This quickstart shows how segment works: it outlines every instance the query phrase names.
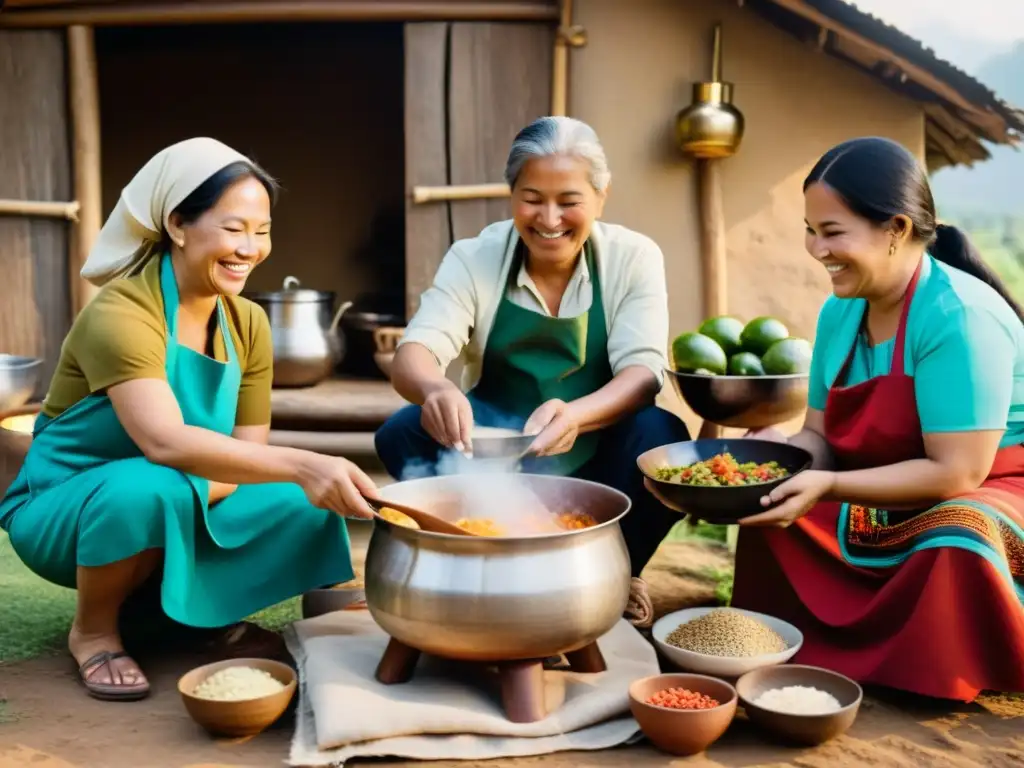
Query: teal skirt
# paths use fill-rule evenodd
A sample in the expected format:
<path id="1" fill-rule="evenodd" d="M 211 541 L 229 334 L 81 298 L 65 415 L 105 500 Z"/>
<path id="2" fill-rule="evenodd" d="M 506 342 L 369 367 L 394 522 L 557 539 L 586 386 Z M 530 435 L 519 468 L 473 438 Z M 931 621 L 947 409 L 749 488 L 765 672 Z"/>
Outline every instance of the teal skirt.
<path id="1" fill-rule="evenodd" d="M 349 580 L 353 577 L 347 529 L 344 518 L 311 505 L 298 485 L 287 483 L 245 485 L 204 512 L 185 473 L 138 458 L 127 458 L 91 467 L 39 492 L 32 493 L 23 468 L 0 506 L 0 520 L 9 534 L 14 551 L 31 571 L 53 583 L 74 589 L 77 566 L 98 567 L 126 559 L 148 549 L 164 550 L 160 600 L 165 614 L 178 623 L 198 627 L 222 627 L 313 588 Z"/>

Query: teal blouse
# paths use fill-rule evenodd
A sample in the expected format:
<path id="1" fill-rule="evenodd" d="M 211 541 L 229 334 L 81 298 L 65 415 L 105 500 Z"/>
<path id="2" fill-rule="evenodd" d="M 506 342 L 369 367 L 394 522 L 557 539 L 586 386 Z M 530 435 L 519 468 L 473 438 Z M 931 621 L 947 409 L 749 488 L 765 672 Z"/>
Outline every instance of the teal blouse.
<path id="1" fill-rule="evenodd" d="M 917 405 L 924 433 L 993 430 L 1005 430 L 1000 446 L 1024 443 L 1024 325 L 1010 306 L 990 286 L 927 255 L 907 320 L 905 360 L 905 373 L 914 378 Z M 836 379 L 852 345 L 854 351 L 846 384 L 852 385 L 890 372 L 895 338 L 871 347 L 860 332 L 867 301 L 860 299 L 842 299 L 830 295 L 819 314 L 809 381 L 809 407 L 824 411 L 828 391 Z"/>

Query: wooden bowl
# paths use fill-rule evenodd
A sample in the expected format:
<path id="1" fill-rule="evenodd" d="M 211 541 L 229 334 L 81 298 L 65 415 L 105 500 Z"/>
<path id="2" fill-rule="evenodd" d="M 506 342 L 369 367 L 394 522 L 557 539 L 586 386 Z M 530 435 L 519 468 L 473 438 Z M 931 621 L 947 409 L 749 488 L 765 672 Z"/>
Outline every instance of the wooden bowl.
<path id="1" fill-rule="evenodd" d="M 178 684 L 178 689 L 186 709 L 193 720 L 213 735 L 236 737 L 253 736 L 263 731 L 279 719 L 286 710 L 294 695 L 297 685 L 296 672 L 288 665 L 267 659 L 250 658 L 226 660 L 205 665 L 192 670 L 181 677 Z M 258 698 L 238 701 L 217 701 L 195 697 L 192 693 L 201 682 L 220 670 L 238 666 L 252 667 L 269 673 L 287 687 L 279 692 Z"/>
<path id="2" fill-rule="evenodd" d="M 789 743 L 810 746 L 819 745 L 846 732 L 856 719 L 863 696 L 862 688 L 854 681 L 838 673 L 816 667 L 801 665 L 783 665 L 758 669 L 741 677 L 736 684 L 737 693 L 750 721 L 767 734 Z M 831 713 L 819 715 L 793 714 L 767 709 L 754 703 L 761 694 L 768 690 L 788 686 L 812 687 L 828 692 L 840 702 L 841 709 Z"/>
<path id="3" fill-rule="evenodd" d="M 704 751 L 725 733 L 735 716 L 738 698 L 736 690 L 726 682 L 708 676 L 692 674 L 661 674 L 634 681 L 629 689 L 631 711 L 645 736 L 659 749 L 671 755 L 684 756 L 697 754 Z M 679 687 L 716 698 L 720 703 L 719 707 L 703 710 L 678 710 L 647 704 L 646 699 L 659 691 Z"/>

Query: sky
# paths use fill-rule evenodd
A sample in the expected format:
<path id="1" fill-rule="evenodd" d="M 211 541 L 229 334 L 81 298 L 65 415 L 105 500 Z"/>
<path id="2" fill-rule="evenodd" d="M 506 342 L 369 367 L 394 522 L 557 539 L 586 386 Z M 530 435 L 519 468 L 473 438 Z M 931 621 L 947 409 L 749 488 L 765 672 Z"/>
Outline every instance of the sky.
<path id="1" fill-rule="evenodd" d="M 945 36 L 940 31 L 943 27 L 961 36 L 975 39 L 986 46 L 988 55 L 996 54 L 1007 48 L 1016 40 L 1024 39 L 1024 0 L 970 0 L 966 2 L 959 0 L 852 0 L 853 4 L 910 34 L 936 50 L 937 54 L 958 64 L 966 64 L 970 62 L 957 62 L 957 49 L 945 48 Z"/>

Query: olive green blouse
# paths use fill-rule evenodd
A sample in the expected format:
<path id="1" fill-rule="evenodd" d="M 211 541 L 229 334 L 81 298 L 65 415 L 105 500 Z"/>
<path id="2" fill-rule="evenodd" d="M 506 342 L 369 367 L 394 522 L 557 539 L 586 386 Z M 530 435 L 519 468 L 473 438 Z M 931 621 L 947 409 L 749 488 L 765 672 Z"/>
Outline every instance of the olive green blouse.
<path id="1" fill-rule="evenodd" d="M 167 333 L 160 282 L 160 259 L 154 258 L 136 275 L 115 280 L 105 285 L 77 317 L 63 344 L 60 358 L 42 408 L 47 416 L 54 417 L 91 394 L 100 393 L 117 384 L 136 379 L 166 379 L 165 365 Z M 224 296 L 223 300 L 229 331 L 238 354 L 242 375 L 237 407 L 236 426 L 269 424 L 270 420 L 273 354 L 269 320 L 261 307 L 242 297 Z M 224 339 L 218 329 L 213 338 L 213 356 L 222 363 L 227 361 Z"/>

